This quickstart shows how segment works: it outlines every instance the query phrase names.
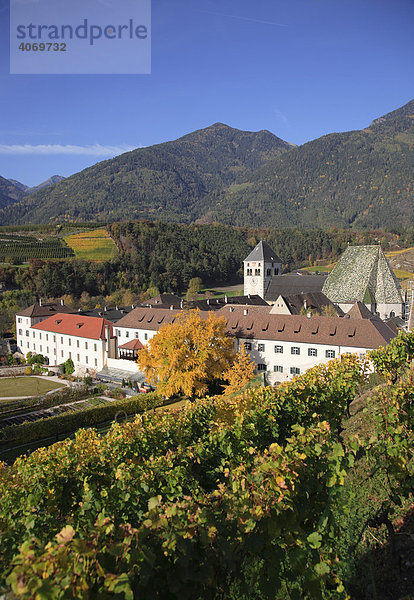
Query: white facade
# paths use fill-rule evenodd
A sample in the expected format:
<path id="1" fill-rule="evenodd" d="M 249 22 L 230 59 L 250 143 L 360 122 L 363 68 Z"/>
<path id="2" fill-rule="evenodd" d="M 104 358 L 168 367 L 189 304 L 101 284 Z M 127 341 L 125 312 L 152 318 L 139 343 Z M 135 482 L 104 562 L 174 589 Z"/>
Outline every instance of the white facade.
<path id="1" fill-rule="evenodd" d="M 28 331 L 29 335 L 25 337 L 20 345 L 23 349 L 24 354 L 30 352 L 44 355 L 48 360 L 48 365 L 55 366 L 61 364 L 70 358 L 73 362 L 75 366 L 75 374 L 82 375 L 88 372 L 92 373 L 101 370 L 106 363 L 107 357 L 106 340 L 89 339 L 77 336 L 30 329 Z"/>
<path id="2" fill-rule="evenodd" d="M 268 383 L 272 384 L 290 380 L 297 375 L 302 374 L 309 369 L 318 365 L 326 363 L 345 354 L 357 354 L 361 359 L 370 348 L 361 348 L 313 343 L 312 344 L 297 342 L 272 340 L 238 339 L 236 349 L 244 343 L 246 349 L 257 366 L 257 372 L 265 372 Z"/>
<path id="3" fill-rule="evenodd" d="M 369 303 L 365 303 L 365 305 L 372 313 L 377 315 L 383 320 L 394 317 L 399 317 L 403 319 L 405 318 L 404 307 L 404 303 L 374 304 Z M 354 303 L 338 303 L 339 308 L 343 310 L 346 314 L 352 307 Z"/>

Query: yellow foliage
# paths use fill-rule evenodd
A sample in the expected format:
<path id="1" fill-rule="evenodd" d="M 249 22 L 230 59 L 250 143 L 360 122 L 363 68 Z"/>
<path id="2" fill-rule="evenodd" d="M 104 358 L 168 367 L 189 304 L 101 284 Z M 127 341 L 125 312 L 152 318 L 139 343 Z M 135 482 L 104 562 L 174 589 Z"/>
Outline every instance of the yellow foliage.
<path id="1" fill-rule="evenodd" d="M 201 318 L 199 311 L 191 310 L 179 314 L 174 323 L 163 326 L 139 354 L 138 363 L 150 382 L 155 383 L 159 392 L 168 396 L 181 392 L 189 396 L 203 396 L 208 390 L 208 384 L 215 380 L 223 378 L 224 372 L 228 371 L 234 360 L 235 354 L 232 339 L 228 337 L 225 330 L 226 326 L 224 318 L 218 318 L 212 313 L 205 319 Z"/>
<path id="2" fill-rule="evenodd" d="M 240 391 L 254 378 L 255 372 L 255 364 L 248 353 L 246 351 L 244 343 L 243 343 L 236 354 L 234 362 L 230 369 L 223 374 L 223 377 L 229 382 L 225 389 L 225 394 L 232 394 Z"/>

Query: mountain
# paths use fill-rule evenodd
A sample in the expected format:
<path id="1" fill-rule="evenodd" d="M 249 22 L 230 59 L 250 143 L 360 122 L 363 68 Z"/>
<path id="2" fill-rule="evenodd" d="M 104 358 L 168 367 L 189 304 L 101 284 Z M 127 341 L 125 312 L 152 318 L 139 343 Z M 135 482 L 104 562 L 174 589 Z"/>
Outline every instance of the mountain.
<path id="1" fill-rule="evenodd" d="M 0 216 L 0 223 L 47 222 L 54 220 L 120 220 L 128 218 L 143 218 L 190 222 L 200 215 L 194 211 L 195 205 L 213 191 L 248 177 L 271 159 L 291 149 L 292 145 L 280 139 L 268 131 L 251 132 L 241 131 L 220 123 L 191 133 L 173 141 L 145 148 L 141 148 L 95 165 L 62 181 L 55 186 L 41 190 L 23 199 L 18 205 L 6 209 Z"/>
<path id="2" fill-rule="evenodd" d="M 49 187 L 58 183 L 64 180 L 66 178 L 65 177 L 58 175 L 53 175 L 53 176 L 49 178 L 45 181 L 38 185 L 33 187 L 27 187 L 26 185 L 26 191 L 25 193 L 29 195 L 33 194 L 45 188 Z"/>
<path id="3" fill-rule="evenodd" d="M 4 178 L 0 176 L 0 210 L 6 207 L 16 203 L 23 197 L 24 191 L 20 187 L 17 182 L 12 181 Z"/>
<path id="4" fill-rule="evenodd" d="M 25 192 L 30 189 L 29 186 L 26 185 L 16 180 L 12 179 L 8 179 L 8 181 L 14 185 L 17 188 L 23 192 Z"/>
<path id="5" fill-rule="evenodd" d="M 67 220 L 119 220 L 144 218 L 154 220 L 207 223 L 214 222 L 243 226 L 310 227 L 325 227 L 382 228 L 386 226 L 406 226 L 414 223 L 413 203 L 414 143 L 414 100 L 404 106 L 375 120 L 363 130 L 329 134 L 298 147 L 289 144 L 267 131 L 251 132 L 237 130 L 220 123 L 191 133 L 174 141 L 136 150 L 100 163 L 6 207 L 0 211 L 0 224 L 31 223 Z"/>
<path id="6" fill-rule="evenodd" d="M 403 107 L 373 121 L 369 127 L 360 131 L 330 134 L 300 146 L 272 160 L 240 184 L 235 183 L 209 197 L 209 206 L 203 205 L 203 222 L 219 222 L 236 225 L 259 225 L 265 223 L 271 226 L 296 226 L 300 227 L 337 225 L 341 227 L 374 228 L 397 225 L 412 225 L 414 221 L 413 207 L 414 171 L 414 100 Z"/>

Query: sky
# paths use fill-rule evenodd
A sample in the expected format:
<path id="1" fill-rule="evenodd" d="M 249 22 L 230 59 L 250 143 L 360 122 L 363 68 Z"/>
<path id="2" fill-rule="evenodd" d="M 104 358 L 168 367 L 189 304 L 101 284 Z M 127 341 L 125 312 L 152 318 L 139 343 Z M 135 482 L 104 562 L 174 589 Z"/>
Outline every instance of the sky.
<path id="1" fill-rule="evenodd" d="M 26 185 L 36 185 L 55 174 L 68 176 L 95 163 L 134 148 L 164 142 L 217 122 L 248 131 L 268 130 L 286 141 L 301 144 L 329 133 L 364 128 L 374 119 L 403 105 L 414 98 L 414 0 L 248 0 L 152 0 L 151 32 L 152 62 L 150 74 L 10 75 L 9 50 L 10 18 L 8 0 L 0 0 L 0 176 L 19 180 Z M 124 0 L 105 0 L 119 6 Z M 40 4 L 43 0 L 24 0 Z"/>

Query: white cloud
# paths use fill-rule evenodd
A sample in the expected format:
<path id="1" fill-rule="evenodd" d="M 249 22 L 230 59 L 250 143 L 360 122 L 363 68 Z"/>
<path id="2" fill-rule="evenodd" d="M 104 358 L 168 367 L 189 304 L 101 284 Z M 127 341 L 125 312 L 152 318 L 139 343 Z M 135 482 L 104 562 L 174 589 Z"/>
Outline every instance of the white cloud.
<path id="1" fill-rule="evenodd" d="M 277 23 L 272 21 L 262 20 L 254 18 L 241 16 L 239 15 L 223 13 L 214 11 L 206 10 L 201 10 L 201 12 L 218 16 L 246 21 L 262 24 L 283 27 L 287 27 L 286 24 Z"/>
<path id="2" fill-rule="evenodd" d="M 283 122 L 286 126 L 289 126 L 289 122 L 287 118 L 277 107 L 273 107 L 273 110 L 277 118 Z"/>
<path id="3" fill-rule="evenodd" d="M 15 155 L 82 155 L 89 156 L 112 157 L 135 149 L 136 147 L 125 144 L 118 146 L 102 145 L 98 144 L 85 146 L 53 144 L 45 145 L 31 145 L 27 144 L 19 145 L 10 145 L 0 144 L 0 154 Z"/>

